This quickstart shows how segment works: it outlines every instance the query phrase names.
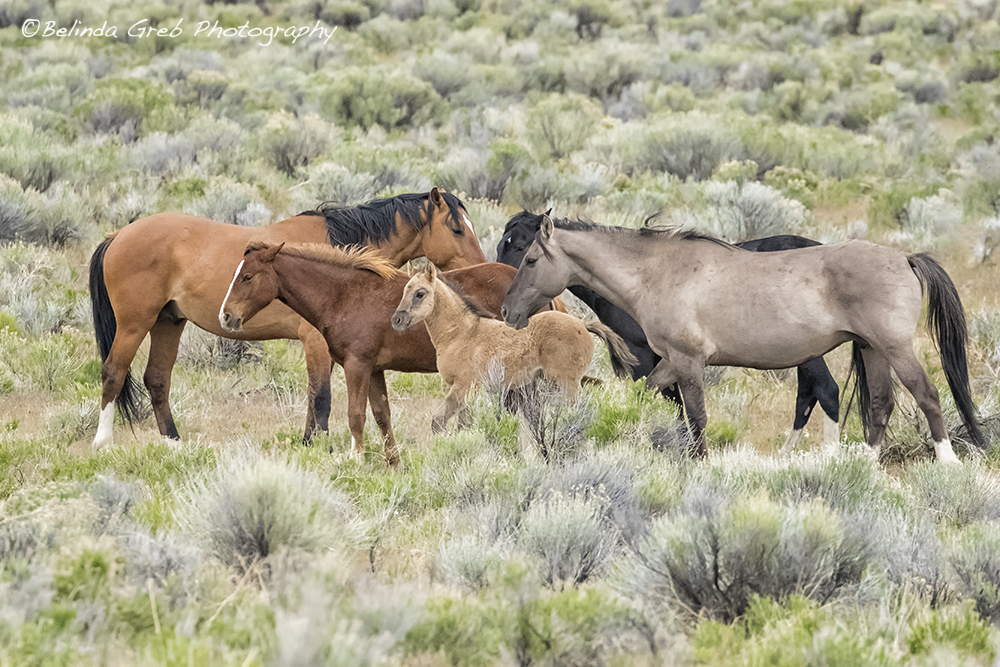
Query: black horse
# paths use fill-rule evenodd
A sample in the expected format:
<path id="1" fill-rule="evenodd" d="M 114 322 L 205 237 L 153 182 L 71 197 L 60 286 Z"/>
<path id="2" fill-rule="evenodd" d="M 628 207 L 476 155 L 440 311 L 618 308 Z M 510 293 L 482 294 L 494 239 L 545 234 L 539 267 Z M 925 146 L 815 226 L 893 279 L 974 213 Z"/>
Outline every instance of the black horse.
<path id="1" fill-rule="evenodd" d="M 823 358 L 817 357 L 797 366 L 798 389 L 793 429 L 781 451 L 789 451 L 795 447 L 817 401 L 828 419 L 824 428 L 824 441 L 839 439 L 839 434 L 834 430 L 839 420 L 839 388 Z M 649 346 L 645 335 L 638 323 L 626 312 L 586 287 L 570 286 L 569 291 L 591 308 L 600 320 L 625 340 L 629 348 L 639 361 L 632 371 L 633 379 L 637 380 L 647 376 L 661 359 Z M 514 216 L 506 225 L 497 247 L 497 261 L 518 268 L 541 225 L 542 216 L 523 211 Z M 780 235 L 741 243 L 735 245 L 753 252 L 772 252 L 821 245 L 814 240 L 792 235 Z M 662 390 L 664 397 L 681 407 L 683 403 L 677 385 Z"/>

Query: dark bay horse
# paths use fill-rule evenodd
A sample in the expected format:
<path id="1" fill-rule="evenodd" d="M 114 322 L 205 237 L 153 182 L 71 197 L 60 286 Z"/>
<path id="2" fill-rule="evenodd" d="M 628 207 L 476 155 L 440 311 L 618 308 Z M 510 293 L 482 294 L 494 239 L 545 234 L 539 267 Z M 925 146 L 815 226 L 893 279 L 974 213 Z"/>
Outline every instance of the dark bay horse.
<path id="1" fill-rule="evenodd" d="M 399 333 L 392 328 L 391 319 L 410 277 L 370 250 L 355 248 L 346 250 L 317 244 L 290 245 L 252 241 L 230 282 L 230 287 L 218 316 L 219 325 L 231 335 L 239 335 L 278 298 L 318 329 L 333 360 L 344 367 L 348 397 L 348 420 L 355 456 L 363 451 L 363 431 L 366 418 L 366 402 L 371 404 L 372 412 L 384 438 L 386 461 L 395 466 L 399 459 L 392 428 L 384 370 L 437 373 L 436 352 L 425 326 L 417 326 Z M 441 273 L 442 278 L 468 295 L 485 313 L 498 313 L 516 270 L 504 264 L 487 263 Z"/>
<path id="2" fill-rule="evenodd" d="M 824 413 L 824 444 L 829 445 L 839 442 L 839 388 L 823 358 L 818 357 L 797 366 L 798 387 L 793 427 L 781 451 L 790 452 L 796 447 L 814 407 L 818 401 Z M 647 377 L 662 358 L 650 348 L 645 334 L 637 322 L 626 312 L 592 290 L 581 285 L 571 285 L 569 291 L 591 308 L 600 320 L 623 338 L 638 362 L 631 372 L 634 380 Z M 497 261 L 518 268 L 539 229 L 544 215 L 522 211 L 509 220 L 497 245 Z M 816 246 L 818 242 L 799 236 L 781 235 L 735 244 L 739 247 L 755 252 L 770 252 Z M 662 395 L 682 408 L 682 398 L 675 384 L 662 390 Z"/>
<path id="3" fill-rule="evenodd" d="M 708 236 L 674 229 L 629 229 L 562 220 L 554 222 L 546 216 L 518 271 L 501 311 L 506 323 L 521 328 L 537 307 L 571 285 L 585 285 L 633 316 L 647 335 L 650 347 L 662 358 L 646 381 L 658 390 L 678 382 L 690 425 L 701 455 L 705 455 L 704 429 L 707 422 L 702 383 L 705 365 L 728 365 L 764 369 L 787 368 L 821 355 L 846 342 L 854 343 L 854 364 L 859 378 L 860 404 L 867 441 L 878 451 L 894 405 L 892 369 L 926 415 L 938 461 L 957 462 L 943 419 L 938 394 L 913 352 L 913 343 L 921 314 L 923 290 L 928 292 L 930 326 L 938 345 L 946 378 L 972 443 L 984 445 L 969 387 L 966 354 L 967 329 L 959 294 L 945 271 L 926 254 L 905 255 L 902 251 L 859 241 L 773 253 L 752 253 Z"/>
<path id="4" fill-rule="evenodd" d="M 177 213 L 164 213 L 137 220 L 104 240 L 94 252 L 90 266 L 90 287 L 96 335 L 102 360 L 102 394 L 100 420 L 94 446 L 110 446 L 115 403 L 128 424 L 137 416 L 140 390 L 128 369 L 147 332 L 150 336 L 149 357 L 144 378 L 161 435 L 178 438 L 169 404 L 170 381 L 182 331 L 188 321 L 216 335 L 247 340 L 286 338 L 303 341 L 309 378 L 309 396 L 304 437 L 308 440 L 315 428 L 328 429 L 332 363 L 323 337 L 291 309 L 279 302 L 270 306 L 249 326 L 236 335 L 220 326 L 218 314 L 235 267 L 252 237 L 275 242 L 311 242 L 338 245 L 369 244 L 395 267 L 422 255 L 442 268 L 451 269 L 486 262 L 463 205 L 455 196 L 435 189 L 428 193 L 406 194 L 353 207 L 324 206 L 269 226 L 249 227 L 229 225 Z"/>

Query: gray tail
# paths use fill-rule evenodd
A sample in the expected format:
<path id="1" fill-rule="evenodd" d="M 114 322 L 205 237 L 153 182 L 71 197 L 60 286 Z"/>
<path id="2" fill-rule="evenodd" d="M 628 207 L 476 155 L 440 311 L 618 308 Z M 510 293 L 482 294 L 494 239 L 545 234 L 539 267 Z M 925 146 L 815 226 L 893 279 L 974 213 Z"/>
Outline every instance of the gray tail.
<path id="1" fill-rule="evenodd" d="M 921 253 L 908 256 L 908 262 L 928 296 L 928 322 L 939 351 L 945 375 L 970 441 L 980 448 L 984 448 L 986 443 L 978 422 L 969 384 L 966 350 L 968 336 L 964 310 L 956 287 L 944 269 L 927 254 Z"/>
<path id="2" fill-rule="evenodd" d="M 107 248 L 115 237 L 110 236 L 98 245 L 92 256 L 89 269 L 89 283 L 93 318 L 96 340 L 102 362 L 106 361 L 116 336 L 117 325 L 115 316 L 104 279 L 104 259 Z M 126 424 L 131 426 L 141 418 L 141 399 L 144 389 L 128 370 L 125 377 L 125 381 L 119 394 L 115 400 L 119 412 Z"/>
<path id="3" fill-rule="evenodd" d="M 586 323 L 587 330 L 601 339 L 608 347 L 613 371 L 617 377 L 631 377 L 631 371 L 638 363 L 637 359 L 620 336 L 608 327 L 599 322 Z"/>

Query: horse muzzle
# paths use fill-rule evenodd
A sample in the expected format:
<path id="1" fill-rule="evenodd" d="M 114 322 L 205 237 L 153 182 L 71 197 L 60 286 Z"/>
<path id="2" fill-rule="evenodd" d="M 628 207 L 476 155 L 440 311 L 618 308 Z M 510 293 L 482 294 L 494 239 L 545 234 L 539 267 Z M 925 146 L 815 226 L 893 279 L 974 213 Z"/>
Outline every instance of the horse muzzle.
<path id="1" fill-rule="evenodd" d="M 523 313 L 515 313 L 508 309 L 506 305 L 502 305 L 500 314 L 503 320 L 507 325 L 519 330 L 525 328 L 528 323 L 528 319 Z"/>
<path id="2" fill-rule="evenodd" d="M 393 315 L 391 319 L 391 324 L 396 331 L 401 332 L 407 329 L 411 326 L 413 321 L 411 315 L 405 311 L 401 310 L 397 310 Z"/>
<path id="3" fill-rule="evenodd" d="M 243 321 L 241 317 L 232 314 L 227 312 L 220 312 L 220 316 L 219 318 L 221 327 L 228 332 L 236 333 L 242 330 Z"/>

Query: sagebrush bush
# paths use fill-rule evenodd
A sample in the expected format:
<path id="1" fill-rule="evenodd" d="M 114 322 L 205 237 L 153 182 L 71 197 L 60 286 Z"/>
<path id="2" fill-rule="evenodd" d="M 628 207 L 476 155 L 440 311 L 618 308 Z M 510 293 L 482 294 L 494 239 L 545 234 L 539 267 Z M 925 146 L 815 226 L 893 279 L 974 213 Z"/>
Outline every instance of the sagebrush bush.
<path id="1" fill-rule="evenodd" d="M 86 294 L 72 286 L 73 270 L 65 256 L 44 247 L 15 242 L 0 246 L 0 313 L 6 314 L 12 321 L 8 322 L 16 331 L 29 336 L 39 336 L 59 330 L 68 325 L 81 325 L 89 315 L 86 308 Z"/>
<path id="2" fill-rule="evenodd" d="M 34 127 L 31 122 L 14 115 L 0 116 L 0 174 L 5 174 L 19 182 L 22 188 L 44 192 L 58 179 L 66 174 L 69 164 L 69 151 L 49 134 Z"/>
<path id="3" fill-rule="evenodd" d="M 977 611 L 983 618 L 995 623 L 1000 619 L 1000 529 L 994 522 L 973 524 L 953 537 L 949 549 L 949 560 L 962 585 L 963 594 L 973 600 Z"/>
<path id="4" fill-rule="evenodd" d="M 229 224 L 248 226 L 255 226 L 268 223 L 272 216 L 271 211 L 264 202 L 258 189 L 248 184 L 233 181 L 224 178 L 216 180 L 206 188 L 204 195 L 184 207 L 184 211 L 189 214 Z"/>
<path id="5" fill-rule="evenodd" d="M 19 241 L 55 246 L 62 246 L 84 235 L 84 212 L 72 192 L 63 187 L 53 187 L 44 195 L 31 188 L 23 189 L 17 181 L 0 174 L 0 242 Z"/>
<path id="6" fill-rule="evenodd" d="M 906 205 L 901 221 L 901 226 L 904 234 L 924 245 L 928 244 L 955 231 L 962 221 L 962 205 L 948 190 L 941 193 L 924 198 L 913 197 Z"/>
<path id="7" fill-rule="evenodd" d="M 786 507 L 760 497 L 726 501 L 701 487 L 689 488 L 679 513 L 657 520 L 636 555 L 622 571 L 621 585 L 626 593 L 666 602 L 680 612 L 717 618 L 729 623 L 745 613 L 756 596 L 767 596 L 780 601 L 799 594 L 825 603 L 846 587 L 859 583 L 873 555 L 860 524 L 838 514 L 819 501 Z"/>
<path id="8" fill-rule="evenodd" d="M 931 517 L 940 522 L 959 527 L 980 521 L 992 521 L 1000 518 L 1000 481 L 980 464 L 974 461 L 961 466 L 946 466 L 936 465 L 932 462 L 922 462 L 914 464 L 907 470 L 905 481 L 917 505 L 930 513 Z"/>
<path id="9" fill-rule="evenodd" d="M 675 224 L 703 229 L 714 235 L 732 242 L 737 242 L 769 236 L 793 233 L 800 229 L 807 218 L 807 211 L 800 201 L 785 198 L 780 191 L 754 181 L 738 182 L 732 180 L 724 182 L 709 181 L 704 184 L 703 189 L 708 208 L 703 212 L 684 210 L 674 213 Z"/>
<path id="10" fill-rule="evenodd" d="M 335 128 L 315 114 L 310 114 L 302 118 L 296 118 L 289 113 L 282 111 L 270 117 L 267 122 L 258 132 L 258 153 L 271 163 L 274 167 L 288 176 L 294 178 L 299 170 L 309 166 L 316 158 L 325 153 L 336 136 Z"/>
<path id="11" fill-rule="evenodd" d="M 387 130 L 415 127 L 438 120 L 444 115 L 447 105 L 430 84 L 405 74 L 387 74 L 375 69 L 348 67 L 337 72 L 336 79 L 323 75 L 315 80 L 313 88 L 321 114 L 340 125 L 359 126 L 366 130 L 378 124 Z"/>
<path id="12" fill-rule="evenodd" d="M 529 134 L 536 146 L 540 146 L 549 157 L 557 160 L 581 149 L 594 131 L 601 118 L 600 108 L 584 96 L 577 95 L 552 95 L 541 100 L 531 109 L 527 125 Z"/>
<path id="13" fill-rule="evenodd" d="M 278 458 L 269 458 L 250 451 L 221 464 L 205 477 L 192 479 L 178 491 L 175 517 L 179 527 L 203 546 L 205 550 L 228 566 L 243 570 L 283 549 L 299 549 L 312 552 L 327 548 L 338 549 L 350 545 L 352 537 L 348 525 L 351 507 L 346 497 L 317 474 Z"/>

